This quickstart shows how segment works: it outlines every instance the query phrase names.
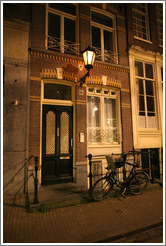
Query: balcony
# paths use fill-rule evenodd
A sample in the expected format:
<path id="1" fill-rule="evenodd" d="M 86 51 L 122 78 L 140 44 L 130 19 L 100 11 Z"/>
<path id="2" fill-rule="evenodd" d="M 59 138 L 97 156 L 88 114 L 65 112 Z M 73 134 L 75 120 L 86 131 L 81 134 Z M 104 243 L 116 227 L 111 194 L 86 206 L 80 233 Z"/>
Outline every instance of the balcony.
<path id="1" fill-rule="evenodd" d="M 52 50 L 59 51 L 57 52 L 71 54 L 75 55 L 79 55 L 80 53 L 80 44 L 78 43 L 73 42 L 66 40 L 60 40 L 60 39 L 56 37 L 48 36 L 46 39 L 47 45 L 47 49 Z"/>
<path id="2" fill-rule="evenodd" d="M 96 60 L 105 61 L 103 62 L 108 62 L 116 64 L 118 64 L 118 53 L 113 52 L 109 50 L 101 49 L 97 47 L 94 47 L 93 45 L 94 50 L 95 48 L 96 54 Z"/>

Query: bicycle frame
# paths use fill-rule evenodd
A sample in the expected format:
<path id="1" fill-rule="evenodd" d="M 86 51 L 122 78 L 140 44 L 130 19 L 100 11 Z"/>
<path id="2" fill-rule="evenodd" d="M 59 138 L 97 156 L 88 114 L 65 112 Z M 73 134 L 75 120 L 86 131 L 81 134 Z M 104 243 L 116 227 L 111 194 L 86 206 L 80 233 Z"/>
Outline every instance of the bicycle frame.
<path id="1" fill-rule="evenodd" d="M 138 172 L 140 171 L 135 171 L 136 164 L 135 166 L 134 163 L 125 162 L 123 166 L 123 181 L 121 182 L 119 182 L 119 180 L 114 178 L 114 173 L 112 172 L 108 173 L 110 172 L 107 172 L 106 175 L 110 180 L 112 180 L 113 185 L 116 184 L 119 188 L 124 189 L 124 187 L 127 187 L 130 182 L 131 178 L 133 177 L 134 173 Z M 132 167 L 129 174 L 127 178 L 126 177 L 126 173 L 125 164 L 132 166 Z"/>

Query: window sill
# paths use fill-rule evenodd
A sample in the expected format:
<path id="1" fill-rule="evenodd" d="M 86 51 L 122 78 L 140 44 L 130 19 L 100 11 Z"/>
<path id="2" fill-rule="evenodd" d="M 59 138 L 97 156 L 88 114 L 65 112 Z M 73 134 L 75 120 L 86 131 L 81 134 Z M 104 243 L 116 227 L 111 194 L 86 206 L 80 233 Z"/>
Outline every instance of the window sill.
<path id="1" fill-rule="evenodd" d="M 143 42 L 147 43 L 152 44 L 152 42 L 148 40 L 143 39 L 136 36 L 134 36 L 134 38 Z"/>
<path id="2" fill-rule="evenodd" d="M 95 147 L 102 148 L 108 148 L 115 147 L 119 147 L 122 145 L 117 143 L 113 144 L 100 144 L 94 143 L 92 144 L 91 144 L 86 145 L 90 148 L 97 148 Z"/>
<path id="3" fill-rule="evenodd" d="M 161 134 L 162 134 L 162 131 L 157 129 L 144 128 L 140 128 L 139 130 L 138 128 L 138 132 L 141 134 L 158 134 L 156 135 Z"/>

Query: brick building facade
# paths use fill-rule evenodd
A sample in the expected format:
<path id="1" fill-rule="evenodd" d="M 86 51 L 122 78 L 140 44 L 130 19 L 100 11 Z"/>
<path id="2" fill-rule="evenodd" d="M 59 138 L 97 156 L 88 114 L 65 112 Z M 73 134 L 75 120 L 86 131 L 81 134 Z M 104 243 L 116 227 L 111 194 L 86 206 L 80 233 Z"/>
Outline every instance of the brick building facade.
<path id="1" fill-rule="evenodd" d="M 23 116 L 27 123 L 25 127 L 26 139 L 23 146 L 25 159 L 35 156 L 39 156 L 39 167 L 38 171 L 39 185 L 52 184 L 52 183 L 73 181 L 88 188 L 88 168 L 87 154 L 102 155 L 126 152 L 133 149 L 133 120 L 132 115 L 130 87 L 129 48 L 131 44 L 138 45 L 133 40 L 130 26 L 131 22 L 125 15 L 131 16 L 129 4 L 93 3 L 57 4 L 34 3 L 32 4 L 4 4 L 4 19 L 12 18 L 26 22 L 29 27 L 27 42 L 28 46 L 24 48 L 27 55 L 27 103 L 26 112 L 28 116 Z M 86 73 L 81 53 L 88 46 L 93 46 L 97 52 L 94 66 L 84 85 L 80 87 L 80 80 Z M 94 171 L 98 174 L 102 173 L 106 164 L 104 157 L 96 157 L 94 161 Z M 26 178 L 34 171 L 34 161 L 32 157 L 25 167 Z M 4 180 L 4 184 L 9 187 L 9 169 Z M 8 155 L 4 151 L 5 164 L 8 168 Z M 28 183 L 29 191 L 33 186 L 33 180 L 29 179 Z M 17 16 L 13 15 L 11 8 L 17 8 Z M 15 39 L 15 47 L 18 47 L 18 43 Z M 4 92 L 7 84 L 5 80 Z M 23 41 L 20 34 L 20 43 Z M 5 135 L 4 140 L 10 137 Z M 4 61 L 7 59 L 4 54 Z"/>

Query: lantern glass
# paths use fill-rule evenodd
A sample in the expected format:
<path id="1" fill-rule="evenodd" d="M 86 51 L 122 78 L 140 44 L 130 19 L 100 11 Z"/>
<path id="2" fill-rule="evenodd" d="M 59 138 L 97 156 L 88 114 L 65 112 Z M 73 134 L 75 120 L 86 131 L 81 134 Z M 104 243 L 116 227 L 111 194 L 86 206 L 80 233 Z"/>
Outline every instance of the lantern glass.
<path id="1" fill-rule="evenodd" d="M 93 66 L 95 58 L 95 52 L 92 50 L 85 50 L 83 54 L 83 58 L 84 60 L 85 66 L 88 70 L 93 68 Z"/>

